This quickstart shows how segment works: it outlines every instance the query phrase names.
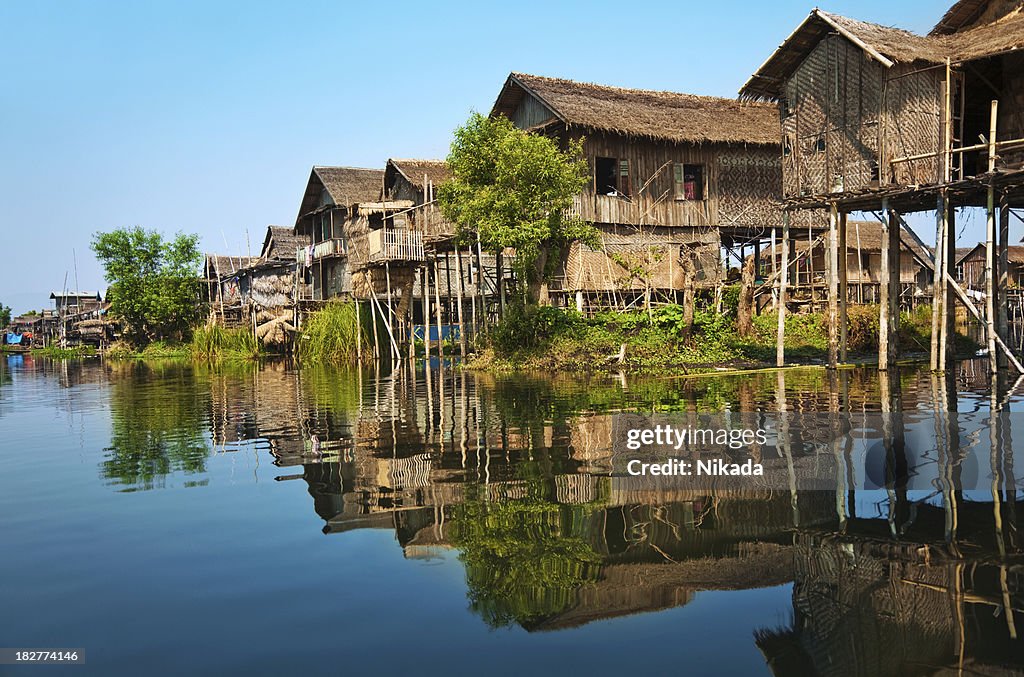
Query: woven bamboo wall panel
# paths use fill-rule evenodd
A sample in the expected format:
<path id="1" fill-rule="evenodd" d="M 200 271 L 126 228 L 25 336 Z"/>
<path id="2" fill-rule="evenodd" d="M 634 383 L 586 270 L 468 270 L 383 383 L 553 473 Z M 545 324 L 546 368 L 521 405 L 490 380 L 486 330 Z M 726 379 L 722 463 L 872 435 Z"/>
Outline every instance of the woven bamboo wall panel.
<path id="1" fill-rule="evenodd" d="M 928 153 L 936 153 L 942 148 L 941 127 L 944 70 L 938 69 L 914 72 L 910 66 L 896 66 L 891 71 L 885 88 L 884 139 L 886 157 L 883 163 L 888 166 L 890 159 Z M 914 185 L 934 183 L 940 179 L 940 163 L 938 157 L 895 164 L 892 180 L 895 184 Z"/>
<path id="2" fill-rule="evenodd" d="M 777 199 L 781 186 L 782 174 L 781 161 L 777 149 L 766 148 L 760 150 L 746 149 L 742 151 L 724 151 L 718 157 L 719 188 L 721 192 L 719 203 L 720 225 L 735 225 L 772 226 L 781 224 L 781 213 Z"/>

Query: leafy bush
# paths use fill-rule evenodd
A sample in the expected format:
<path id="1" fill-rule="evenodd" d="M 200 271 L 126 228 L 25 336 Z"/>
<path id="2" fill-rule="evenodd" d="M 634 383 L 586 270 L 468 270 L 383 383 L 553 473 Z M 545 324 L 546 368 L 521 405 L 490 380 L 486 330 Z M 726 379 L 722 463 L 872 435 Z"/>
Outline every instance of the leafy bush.
<path id="1" fill-rule="evenodd" d="M 493 332 L 493 344 L 500 352 L 511 352 L 523 348 L 535 348 L 557 335 L 582 331 L 585 325 L 582 316 L 574 310 L 568 310 L 547 306 L 538 306 L 515 304 L 507 307 L 505 316 Z"/>

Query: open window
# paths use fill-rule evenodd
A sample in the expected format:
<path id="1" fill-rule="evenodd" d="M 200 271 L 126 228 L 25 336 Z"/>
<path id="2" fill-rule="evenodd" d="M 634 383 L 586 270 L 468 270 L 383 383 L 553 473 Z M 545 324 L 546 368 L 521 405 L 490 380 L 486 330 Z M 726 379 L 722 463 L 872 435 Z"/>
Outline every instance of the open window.
<path id="1" fill-rule="evenodd" d="M 703 200 L 705 196 L 704 183 L 704 165 L 675 163 L 674 168 L 674 196 L 676 200 Z"/>
<path id="2" fill-rule="evenodd" d="M 630 192 L 630 173 L 629 160 L 622 158 L 596 157 L 595 162 L 595 190 L 598 195 L 629 196 Z"/>

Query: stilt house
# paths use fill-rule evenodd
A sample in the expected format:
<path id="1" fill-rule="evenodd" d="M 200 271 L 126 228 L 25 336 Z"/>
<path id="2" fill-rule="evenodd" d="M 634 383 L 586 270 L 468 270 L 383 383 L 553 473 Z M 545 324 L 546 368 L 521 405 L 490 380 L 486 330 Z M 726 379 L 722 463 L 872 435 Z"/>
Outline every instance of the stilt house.
<path id="1" fill-rule="evenodd" d="M 593 249 L 577 242 L 571 247 L 551 291 L 552 296 L 575 297 L 578 306 L 617 296 L 627 303 L 643 294 L 661 294 L 670 298 L 684 286 L 684 268 L 693 265 L 697 285 L 710 286 L 720 281 L 720 247 L 763 238 L 782 222 L 778 199 L 782 187 L 777 105 L 667 92 L 627 89 L 517 73 L 510 74 L 490 113 L 508 117 L 517 127 L 556 138 L 566 147 L 570 139 L 584 137 L 584 152 L 591 169 L 591 183 L 575 202 L 577 213 L 599 229 L 603 246 Z"/>

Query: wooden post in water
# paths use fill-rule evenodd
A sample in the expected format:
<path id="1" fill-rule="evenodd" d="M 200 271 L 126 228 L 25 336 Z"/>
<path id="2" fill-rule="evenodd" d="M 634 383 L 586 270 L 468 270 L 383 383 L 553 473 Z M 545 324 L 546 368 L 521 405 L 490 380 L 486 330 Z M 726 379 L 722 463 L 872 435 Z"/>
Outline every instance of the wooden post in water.
<path id="1" fill-rule="evenodd" d="M 943 268 L 942 307 L 943 317 L 939 360 L 941 370 L 948 369 L 950 358 L 954 355 L 955 323 L 955 301 L 948 280 L 951 271 L 955 265 L 950 263 L 955 260 L 955 209 L 947 199 L 946 205 L 945 232 L 945 240 L 943 244 Z"/>
<path id="2" fill-rule="evenodd" d="M 839 267 L 838 263 L 839 253 L 839 215 L 837 206 L 834 202 L 829 205 L 829 238 L 827 279 L 828 293 L 828 369 L 834 369 L 838 366 L 839 354 Z"/>
<path id="3" fill-rule="evenodd" d="M 438 350 L 438 355 L 443 366 L 443 349 L 442 326 L 442 312 L 440 296 L 440 287 L 438 273 L 437 259 L 436 255 L 433 264 L 435 304 L 435 316 L 437 332 Z"/>
<path id="4" fill-rule="evenodd" d="M 944 279 L 944 266 L 945 260 L 944 249 L 948 201 L 944 191 L 937 200 L 936 211 L 936 238 L 935 242 L 933 268 L 932 329 L 930 345 L 930 366 L 933 372 L 944 368 L 944 364 L 940 365 L 940 348 L 943 323 L 943 291 L 946 287 Z"/>
<path id="5" fill-rule="evenodd" d="M 986 217 L 985 291 L 986 295 L 985 331 L 990 372 L 996 374 L 999 368 L 996 346 L 996 291 L 997 287 L 996 217 L 995 190 L 992 175 L 995 169 L 996 155 L 996 123 L 998 107 L 998 101 L 992 99 L 990 113 L 990 130 L 988 142 L 988 166 L 989 178 L 987 188 Z"/>
<path id="6" fill-rule="evenodd" d="M 464 312 L 463 303 L 464 293 L 463 266 L 461 252 L 456 244 L 455 251 L 457 274 L 456 295 L 457 293 L 457 312 L 458 326 L 460 337 L 460 354 L 464 357 L 467 353 L 467 347 L 466 326 L 464 322 Z"/>
<path id="7" fill-rule="evenodd" d="M 894 364 L 897 352 L 896 347 L 899 312 L 898 300 L 900 287 L 900 262 L 901 248 L 899 215 L 889 208 L 887 198 L 882 205 L 883 213 L 881 251 L 881 269 L 879 293 L 879 369 L 884 371 Z"/>
<path id="8" fill-rule="evenodd" d="M 353 296 L 353 300 L 355 308 L 356 318 L 356 349 L 357 361 L 361 362 L 362 356 L 362 334 L 361 327 L 360 304 L 359 299 Z"/>
<path id="9" fill-rule="evenodd" d="M 839 314 L 839 328 L 840 332 L 839 359 L 844 364 L 847 360 L 848 324 L 848 298 L 849 294 L 848 283 L 848 257 L 847 234 L 847 213 L 843 212 L 839 214 L 837 251 L 839 304 L 838 308 Z"/>
<path id="10" fill-rule="evenodd" d="M 781 251 L 781 260 L 777 278 L 778 291 L 776 359 L 777 366 L 782 367 L 785 363 L 785 352 L 784 343 L 785 339 L 786 297 L 789 272 L 789 243 L 790 215 L 789 211 L 783 211 L 782 218 Z"/>
<path id="11" fill-rule="evenodd" d="M 1009 228 L 1009 208 L 1004 197 L 1000 202 L 1000 216 L 996 264 L 996 311 L 997 333 L 1004 343 L 1008 343 L 1008 297 L 1007 293 L 1008 283 L 1008 250 Z M 1007 368 L 1009 362 L 1001 350 L 997 359 L 1000 368 Z"/>
<path id="12" fill-rule="evenodd" d="M 429 279 L 429 266 L 425 263 L 422 269 L 421 276 L 421 301 L 423 320 L 424 344 L 424 351 L 428 372 L 427 378 L 429 383 L 429 364 L 431 352 L 430 349 L 430 302 Z"/>

